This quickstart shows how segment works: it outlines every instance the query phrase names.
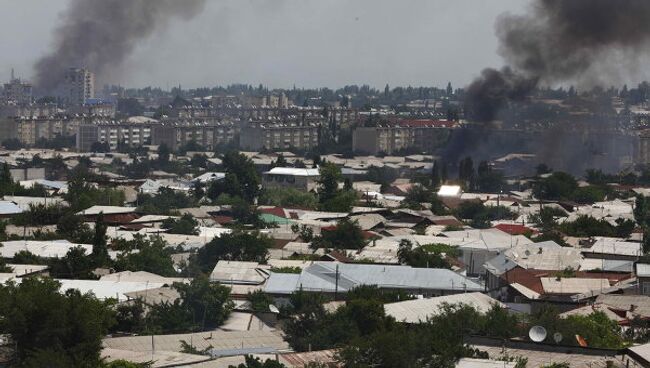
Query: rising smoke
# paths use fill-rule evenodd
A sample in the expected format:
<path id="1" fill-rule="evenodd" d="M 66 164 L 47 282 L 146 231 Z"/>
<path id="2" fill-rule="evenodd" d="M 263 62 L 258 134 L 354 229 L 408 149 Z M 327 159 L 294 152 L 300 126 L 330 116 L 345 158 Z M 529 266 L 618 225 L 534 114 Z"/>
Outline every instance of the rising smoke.
<path id="1" fill-rule="evenodd" d="M 166 25 L 174 18 L 190 19 L 199 13 L 204 7 L 206 0 L 72 0 L 64 16 L 62 25 L 56 31 L 54 51 L 39 60 L 35 66 L 37 88 L 43 93 L 52 92 L 61 85 L 64 71 L 70 67 L 84 67 L 94 72 L 100 81 L 110 72 L 116 71 L 134 49 L 138 43 Z"/>
<path id="2" fill-rule="evenodd" d="M 524 15 L 505 14 L 499 17 L 496 28 L 500 44 L 499 51 L 509 66 L 501 70 L 488 69 L 467 88 L 466 103 L 473 121 L 491 121 L 507 101 L 521 99 L 531 92 L 539 83 L 550 84 L 594 77 L 594 67 L 615 63 L 611 55 L 623 53 L 625 60 L 636 60 L 643 53 L 650 40 L 650 1 L 642 0 L 534 0 L 528 13 Z M 616 68 L 621 65 L 608 65 Z M 599 82 L 604 79 L 599 75 Z"/>

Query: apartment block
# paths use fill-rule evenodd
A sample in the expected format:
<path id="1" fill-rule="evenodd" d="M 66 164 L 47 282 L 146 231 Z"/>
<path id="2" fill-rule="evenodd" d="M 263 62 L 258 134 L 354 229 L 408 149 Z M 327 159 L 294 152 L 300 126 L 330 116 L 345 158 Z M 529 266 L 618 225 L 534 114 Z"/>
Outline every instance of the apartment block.
<path id="1" fill-rule="evenodd" d="M 393 124 L 378 125 L 371 127 L 357 127 L 353 132 L 353 148 L 354 152 L 375 155 L 381 153 L 388 154 L 392 154 L 409 149 L 414 149 L 425 152 L 432 152 L 444 144 L 449 139 L 452 129 L 457 128 L 457 123 L 452 121 L 420 120 L 403 120 Z"/>
<path id="2" fill-rule="evenodd" d="M 264 149 L 272 150 L 285 149 L 309 150 L 314 148 L 319 144 L 320 126 L 315 124 L 304 125 L 284 123 L 260 122 L 252 122 L 245 125 L 241 128 L 240 143 L 240 148 L 247 150 L 258 151 Z"/>

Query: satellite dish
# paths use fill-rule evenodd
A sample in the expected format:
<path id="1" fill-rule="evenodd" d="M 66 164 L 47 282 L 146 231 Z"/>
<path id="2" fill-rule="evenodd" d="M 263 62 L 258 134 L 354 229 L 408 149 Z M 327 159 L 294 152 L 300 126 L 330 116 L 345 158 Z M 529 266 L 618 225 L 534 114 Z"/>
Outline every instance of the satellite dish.
<path id="1" fill-rule="evenodd" d="M 529 338 L 534 342 L 541 342 L 545 340 L 547 336 L 547 332 L 545 328 L 541 326 L 533 326 L 529 331 Z"/>
<path id="2" fill-rule="evenodd" d="M 554 341 L 558 344 L 563 340 L 563 336 L 560 332 L 556 332 L 553 336 Z"/>
<path id="3" fill-rule="evenodd" d="M 271 304 L 269 304 L 269 310 L 273 313 L 279 314 L 280 312 L 280 311 L 275 305 Z"/>

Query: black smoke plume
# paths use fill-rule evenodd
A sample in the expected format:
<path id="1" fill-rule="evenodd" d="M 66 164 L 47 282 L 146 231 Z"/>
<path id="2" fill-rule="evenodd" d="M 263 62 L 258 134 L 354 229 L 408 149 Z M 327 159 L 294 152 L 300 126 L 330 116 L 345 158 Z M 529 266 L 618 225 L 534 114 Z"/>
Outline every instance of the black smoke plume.
<path id="1" fill-rule="evenodd" d="M 594 66 L 621 68 L 612 57 L 616 54 L 624 56 L 624 60 L 638 60 L 639 55 L 645 52 L 650 40 L 650 1 L 644 0 L 535 0 L 531 5 L 529 12 L 523 15 L 504 14 L 497 19 L 496 31 L 500 42 L 499 51 L 510 67 L 499 71 L 491 69 L 487 70 L 469 86 L 466 96 L 466 105 L 474 121 L 489 121 L 495 118 L 499 110 L 507 100 L 521 98 L 522 94 L 527 94 L 539 83 L 550 84 L 583 79 L 603 80 L 602 76 L 595 76 Z"/>
<path id="2" fill-rule="evenodd" d="M 156 30 L 166 26 L 172 18 L 190 19 L 199 13 L 204 7 L 206 0 L 72 0 L 63 18 L 63 24 L 56 30 L 54 51 L 39 60 L 35 66 L 37 88 L 44 93 L 52 92 L 61 84 L 64 70 L 71 67 L 84 67 L 95 73 L 100 80 L 107 73 L 118 69 L 140 41 L 153 34 Z"/>

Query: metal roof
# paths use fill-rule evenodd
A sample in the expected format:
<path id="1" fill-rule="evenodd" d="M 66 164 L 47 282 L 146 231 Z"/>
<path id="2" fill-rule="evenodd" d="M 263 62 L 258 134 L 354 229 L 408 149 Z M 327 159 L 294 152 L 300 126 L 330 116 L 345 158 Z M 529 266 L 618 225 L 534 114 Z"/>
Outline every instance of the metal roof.
<path id="1" fill-rule="evenodd" d="M 464 277 L 449 270 L 445 269 L 414 268 L 407 266 L 352 264 L 325 262 L 318 262 L 306 268 L 299 274 L 292 275 L 272 273 L 265 287 L 266 293 L 289 294 L 301 288 L 310 291 L 335 292 L 336 287 L 339 292 L 344 292 L 361 285 L 376 285 L 381 288 L 392 289 L 401 289 L 435 291 L 479 291 L 484 290 L 482 286 Z M 338 283 L 336 272 L 338 266 Z"/>
<path id="2" fill-rule="evenodd" d="M 432 298 L 411 300 L 385 304 L 384 307 L 386 314 L 393 317 L 398 321 L 409 323 L 418 323 L 427 321 L 427 319 L 438 314 L 444 305 L 464 304 L 473 307 L 480 313 L 486 313 L 494 304 L 506 308 L 504 304 L 486 295 L 479 292 L 467 293 L 441 296 Z"/>
<path id="3" fill-rule="evenodd" d="M 0 215 L 10 215 L 19 214 L 23 212 L 23 209 L 22 209 L 16 204 L 12 202 L 8 201 L 0 201 Z"/>
<path id="4" fill-rule="evenodd" d="M 276 167 L 264 173 L 264 174 L 269 175 L 281 175 L 294 176 L 315 177 L 320 176 L 320 172 L 318 168 L 302 168 L 280 167 Z"/>
<path id="5" fill-rule="evenodd" d="M 1 242 L 0 251 L 0 256 L 3 258 L 13 258 L 15 254 L 21 251 L 27 251 L 39 257 L 52 258 L 61 258 L 65 256 L 70 249 L 77 247 L 81 247 L 85 250 L 86 254 L 90 254 L 92 251 L 92 245 L 71 243 L 65 240 L 51 241 L 44 241 L 21 240 L 17 241 L 9 241 Z"/>

